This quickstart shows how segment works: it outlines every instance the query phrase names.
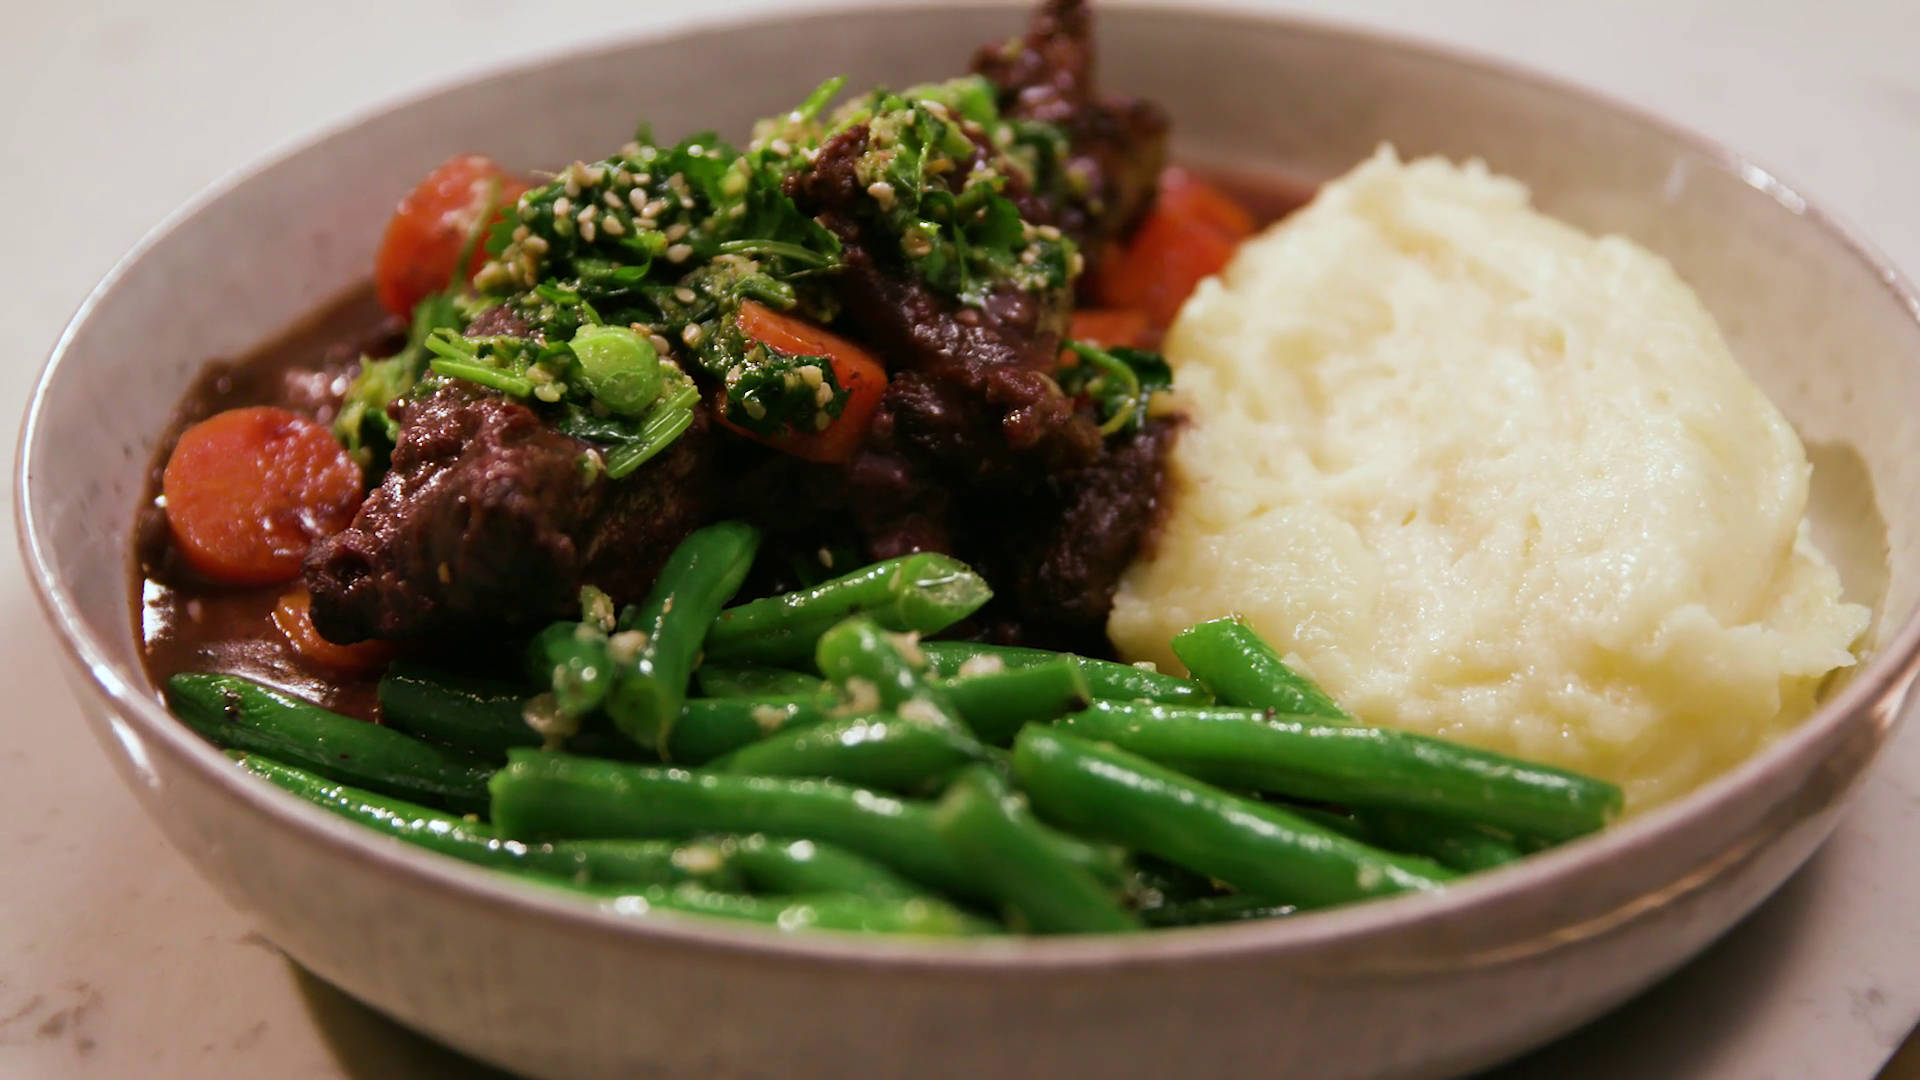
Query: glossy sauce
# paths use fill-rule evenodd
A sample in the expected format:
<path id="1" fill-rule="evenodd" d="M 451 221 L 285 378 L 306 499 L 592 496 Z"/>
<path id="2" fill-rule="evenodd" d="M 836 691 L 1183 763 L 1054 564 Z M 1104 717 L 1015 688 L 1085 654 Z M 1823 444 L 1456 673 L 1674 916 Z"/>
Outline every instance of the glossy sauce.
<path id="1" fill-rule="evenodd" d="M 348 714 L 373 717 L 375 676 L 344 677 L 297 654 L 271 618 L 279 599 L 299 582 L 256 587 L 236 587 L 209 582 L 185 566 L 174 551 L 164 511 L 157 501 L 165 462 L 179 431 L 219 411 L 250 405 L 275 405 L 329 422 L 362 351 L 383 354 L 397 348 L 403 336 L 401 325 L 374 302 L 370 288 L 363 287 L 327 307 L 277 341 L 240 360 L 211 362 L 187 391 L 149 469 L 145 499 L 136 519 L 133 573 L 135 630 L 142 640 L 145 672 L 156 687 L 172 674 L 185 671 L 215 671 L 238 674 L 274 685 Z"/>

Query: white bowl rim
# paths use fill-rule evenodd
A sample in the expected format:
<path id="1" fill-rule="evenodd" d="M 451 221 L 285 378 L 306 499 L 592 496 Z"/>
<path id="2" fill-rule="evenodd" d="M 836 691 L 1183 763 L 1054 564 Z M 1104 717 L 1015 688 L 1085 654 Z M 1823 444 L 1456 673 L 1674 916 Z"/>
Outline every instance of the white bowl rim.
<path id="1" fill-rule="evenodd" d="M 1141 966 L 1241 955 L 1307 952 L 1384 931 L 1457 917 L 1469 909 L 1510 899 L 1555 877 L 1619 858 L 1650 843 L 1673 823 L 1708 815 L 1742 800 L 1805 747 L 1830 737 L 1854 715 L 1882 706 L 1883 724 L 1899 720 L 1900 692 L 1920 666 L 1920 609 L 1910 615 L 1833 698 L 1758 754 L 1688 795 L 1591 836 L 1501 869 L 1474 875 L 1440 892 L 1398 896 L 1285 919 L 1166 930 L 1143 934 L 941 940 L 823 932 L 787 934 L 748 924 L 658 912 L 643 918 L 620 916 L 500 873 L 428 853 L 333 815 L 249 776 L 167 711 L 141 675 L 131 679 L 110 660 L 101 639 L 90 633 L 61 581 L 32 505 L 29 456 L 39 438 L 45 401 L 78 331 L 134 265 L 183 222 L 283 160 L 346 134 L 376 116 L 465 87 L 542 68 L 572 57 L 604 54 L 738 26 L 922 12 L 955 6 L 938 0 L 818 0 L 799 12 L 707 13 L 605 42 L 563 45 L 472 70 L 387 99 L 277 147 L 211 184 L 152 228 L 93 288 L 64 327 L 35 384 L 16 449 L 15 502 L 19 546 L 37 597 L 69 658 L 89 673 L 121 716 L 136 722 L 140 738 L 159 740 L 225 794 L 279 826 L 430 888 L 581 930 L 756 956 L 873 967 L 929 967 L 1015 975 L 1042 969 Z M 1920 294 L 1878 250 L 1771 171 L 1699 134 L 1628 103 L 1510 62 L 1392 32 L 1289 13 L 1267 13 L 1225 0 L 1180 3 L 1105 1 L 1101 5 L 1155 17 L 1238 22 L 1346 41 L 1464 68 L 1582 101 L 1634 121 L 1698 152 L 1838 240 L 1919 323 Z M 1006 0 L 971 0 L 963 6 L 1020 12 L 1030 5 Z M 1614 922 L 1590 919 L 1596 933 Z"/>

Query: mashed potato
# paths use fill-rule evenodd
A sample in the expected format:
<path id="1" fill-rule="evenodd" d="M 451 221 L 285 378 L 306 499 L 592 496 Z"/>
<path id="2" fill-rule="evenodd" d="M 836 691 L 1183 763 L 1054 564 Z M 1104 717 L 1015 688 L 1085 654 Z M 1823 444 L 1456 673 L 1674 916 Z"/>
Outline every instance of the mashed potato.
<path id="1" fill-rule="evenodd" d="M 1221 277 L 1202 283 L 1167 338 L 1179 405 L 1193 420 L 1174 452 L 1170 514 L 1156 549 L 1129 570 L 1116 599 L 1109 632 L 1124 655 L 1180 671 L 1167 640 L 1190 622 L 1238 612 L 1361 718 L 1575 768 L 1621 783 L 1634 810 L 1677 796 L 1735 763 L 1808 709 L 1821 676 L 1847 664 L 1868 612 L 1841 601 L 1837 574 L 1809 542 L 1802 522 L 1811 467 L 1792 429 L 1734 361 L 1713 320 L 1665 261 L 1621 237 L 1595 239 L 1531 210 L 1521 183 L 1435 159 L 1404 164 L 1385 149 L 1284 223 L 1245 245 Z"/>

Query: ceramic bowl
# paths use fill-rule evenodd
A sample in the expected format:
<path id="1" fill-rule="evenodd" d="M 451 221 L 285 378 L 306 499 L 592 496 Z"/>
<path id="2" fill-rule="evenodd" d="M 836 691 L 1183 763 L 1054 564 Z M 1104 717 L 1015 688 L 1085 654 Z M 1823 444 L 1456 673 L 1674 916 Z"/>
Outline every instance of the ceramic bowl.
<path id="1" fill-rule="evenodd" d="M 1628 234 L 1672 259 L 1718 318 L 1744 363 L 1800 430 L 1817 465 L 1812 517 L 1852 596 L 1875 607 L 1870 657 L 1814 717 L 1739 769 L 1683 800 L 1597 836 L 1435 895 L 1371 903 L 1297 919 L 1114 939 L 1010 940 L 958 945 L 804 936 L 666 917 L 622 922 L 462 865 L 409 851 L 247 778 L 165 713 L 141 672 L 127 572 L 130 533 L 147 466 L 174 403 L 207 359 L 240 355 L 362 281 L 394 197 L 454 151 L 483 151 L 516 168 L 551 167 L 619 145 L 644 114 L 660 132 L 733 131 L 796 100 L 827 73 L 898 85 L 961 70 L 974 44 L 1014 33 L 1025 17 L 1012 7 L 892 8 L 746 21 L 570 53 L 497 72 L 363 117 L 220 185 L 160 227 L 116 268 L 81 309 L 49 360 L 24 431 L 18 491 L 26 560 L 71 664 L 74 688 L 103 744 L 173 844 L 293 958 L 371 1006 L 475 1056 L 530 1075 L 1103 1075 L 1432 1076 L 1476 1068 L 1540 1043 L 1617 1004 L 1702 948 L 1776 888 L 1820 843 L 1896 718 L 1915 670 L 1920 563 L 1920 428 L 1908 418 L 1920 395 L 1920 304 L 1892 270 L 1766 170 L 1655 120 L 1528 74 L 1364 32 L 1201 8 L 1114 7 L 1101 13 L 1106 83 L 1165 103 L 1175 120 L 1180 159 L 1313 182 L 1341 172 L 1389 139 L 1404 152 L 1476 156 L 1531 183 L 1543 208 L 1590 229 Z"/>

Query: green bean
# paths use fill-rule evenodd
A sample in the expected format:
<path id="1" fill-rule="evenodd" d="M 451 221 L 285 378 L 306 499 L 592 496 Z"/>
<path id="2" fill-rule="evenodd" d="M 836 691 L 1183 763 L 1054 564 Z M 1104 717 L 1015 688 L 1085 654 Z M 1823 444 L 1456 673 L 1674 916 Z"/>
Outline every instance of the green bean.
<path id="1" fill-rule="evenodd" d="M 743 775 L 820 778 L 907 795 L 925 795 L 938 792 L 956 771 L 984 757 L 981 745 L 959 725 L 905 719 L 893 714 L 868 714 L 834 718 L 768 735 L 707 764 L 714 771 Z"/>
<path id="2" fill-rule="evenodd" d="M 1455 874 L 1429 861 L 1380 851 L 1313 825 L 1274 806 L 1239 797 L 1160 766 L 1133 754 L 1048 727 L 1029 726 L 1015 739 L 1014 771 L 1040 816 L 1068 828 L 1160 856 L 1243 890 L 1312 908 L 1407 891 L 1439 888 Z"/>
<path id="3" fill-rule="evenodd" d="M 525 714 L 534 697 L 524 684 L 454 672 L 404 659 L 393 661 L 377 686 L 381 719 L 387 726 L 499 762 L 510 747 L 543 745 L 543 736 L 527 724 Z M 629 741 L 610 731 L 590 728 L 565 739 L 569 748 L 579 753 L 620 758 L 630 758 L 636 750 Z"/>
<path id="4" fill-rule="evenodd" d="M 1140 923 L 1122 908 L 1113 893 L 1080 868 L 1065 861 L 1045 839 L 1040 825 L 1012 795 L 1001 777 L 990 768 L 973 767 L 957 778 L 937 807 L 934 824 L 939 835 L 1007 909 L 1009 924 L 1038 933 L 1080 933 L 1121 932 L 1138 929 Z"/>
<path id="5" fill-rule="evenodd" d="M 379 681 L 377 693 L 382 721 L 391 727 L 422 737 L 479 753 L 502 754 L 508 747 L 539 745 L 542 738 L 525 724 L 523 712 L 529 693 L 522 683 L 477 677 L 446 671 L 404 658 L 393 661 Z"/>
<path id="6" fill-rule="evenodd" d="M 820 670 L 844 690 L 857 706 L 864 704 L 855 687 L 870 686 L 876 699 L 871 706 L 897 711 L 910 718 L 959 728 L 958 710 L 943 688 L 936 687 L 923 675 L 924 661 L 915 644 L 904 645 L 869 616 L 857 615 L 847 618 L 821 635 L 815 656 Z"/>
<path id="7" fill-rule="evenodd" d="M 669 841 L 619 840 L 528 844 L 501 838 L 490 825 L 345 785 L 257 754 L 228 750 L 228 755 L 250 772 L 312 804 L 413 845 L 474 864 L 523 873 L 539 874 L 566 881 L 651 885 L 696 880 L 718 887 L 735 887 L 739 876 L 726 864 L 702 858 L 696 846 L 683 848 Z"/>
<path id="8" fill-rule="evenodd" d="M 1283 713 L 1350 721 L 1352 717 L 1310 679 L 1288 667 L 1277 651 L 1237 618 L 1221 618 L 1197 624 L 1173 636 L 1172 649 L 1194 677 L 1206 684 L 1223 703 L 1273 709 Z"/>
<path id="9" fill-rule="evenodd" d="M 690 885 L 656 887 L 626 894 L 604 891 L 598 905 L 602 911 L 621 916 L 644 916 L 657 909 L 761 923 L 784 931 L 825 930 L 929 936 L 963 936 L 994 933 L 994 926 L 941 901 L 925 897 L 878 898 L 841 894 L 768 898 L 718 892 Z"/>
<path id="10" fill-rule="evenodd" d="M 606 711 L 621 731 L 643 748 L 655 749 L 667 742 L 672 724 L 677 720 L 707 626 L 745 579 L 759 542 L 759 530 L 740 522 L 722 522 L 702 528 L 689 536 L 669 555 L 645 601 L 625 617 L 610 647 L 615 667 L 614 681 L 606 699 Z M 627 634 L 640 635 L 630 647 Z"/>
<path id="11" fill-rule="evenodd" d="M 810 700 L 765 699 L 742 697 L 689 699 L 684 703 L 679 721 L 671 729 L 661 752 L 662 759 L 678 764 L 700 766 L 778 732 L 789 732 L 827 720 L 838 701 L 822 693 Z"/>
<path id="12" fill-rule="evenodd" d="M 820 635 L 851 614 L 866 613 L 887 630 L 930 634 L 943 630 L 974 612 L 993 595 L 986 582 L 963 563 L 938 553 L 918 553 L 877 562 L 848 574 L 799 591 L 759 599 L 720 612 L 708 632 L 704 648 L 709 658 L 783 664 L 811 659 Z"/>
<path id="13" fill-rule="evenodd" d="M 903 899 L 930 894 L 879 863 L 825 843 L 810 840 L 776 839 L 758 833 L 722 841 L 730 865 L 737 868 L 754 891 L 783 895 L 843 893 L 878 899 Z"/>
<path id="14" fill-rule="evenodd" d="M 535 637 L 528 647 L 537 682 L 550 686 L 555 710 L 562 716 L 573 719 L 585 716 L 601 706 L 609 692 L 614 676 L 608 636 L 602 628 L 586 622 L 563 621 L 553 623 Z"/>
<path id="15" fill-rule="evenodd" d="M 1089 703 L 1092 697 L 1085 675 L 1071 657 L 1063 657 L 1024 668 L 1008 668 L 988 674 L 961 676 L 936 682 L 956 709 L 960 719 L 984 742 L 1005 746 L 1025 723 L 1046 722 Z"/>
<path id="16" fill-rule="evenodd" d="M 1619 811 L 1623 797 L 1617 787 L 1599 780 L 1430 737 L 1309 717 L 1276 716 L 1261 710 L 1220 707 L 1193 709 L 1142 703 L 1097 702 L 1062 723 L 1083 737 L 1110 742 L 1136 754 L 1223 786 L 1253 789 L 1349 806 L 1411 810 L 1448 819 L 1563 840 L 1599 829 Z"/>
<path id="17" fill-rule="evenodd" d="M 1048 721 L 1063 713 L 1083 706 L 1093 696 L 1074 658 L 1063 655 L 1028 667 L 1006 667 L 993 673 L 932 680 L 932 685 L 945 692 L 963 722 L 986 741 L 1005 746 L 1023 723 Z M 694 675 L 703 693 L 711 697 L 809 698 L 827 689 L 829 683 L 815 676 L 768 666 L 704 662 Z"/>
<path id="18" fill-rule="evenodd" d="M 1491 869 L 1520 859 L 1524 855 L 1515 843 L 1478 827 L 1405 811 L 1382 809 L 1356 810 L 1356 817 L 1371 842 L 1390 849 L 1429 857 L 1452 869 L 1469 872 Z"/>
<path id="19" fill-rule="evenodd" d="M 716 663 L 709 660 L 703 662 L 694 675 L 701 692 L 708 697 L 794 698 L 809 697 L 828 690 L 828 683 L 817 676 L 780 668 L 751 664 Z"/>
<path id="20" fill-rule="evenodd" d="M 1124 891 L 1131 902 L 1142 910 L 1173 902 L 1213 896 L 1219 891 L 1211 879 L 1186 868 L 1151 855 L 1139 855 L 1134 861 L 1134 867 L 1128 878 Z"/>
<path id="21" fill-rule="evenodd" d="M 875 860 L 923 885 L 960 896 L 987 898 L 976 881 L 933 829 L 931 806 L 829 781 L 752 777 L 632 765 L 542 751 L 510 750 L 509 763 L 491 782 L 493 820 L 503 835 L 526 840 L 604 837 L 688 837 L 712 833 L 759 832 L 825 842 Z M 1065 855 L 1096 874 L 1117 875 L 1118 867 L 1108 850 L 1053 833 Z"/>
<path id="22" fill-rule="evenodd" d="M 933 831 L 929 807 L 829 781 L 752 777 L 627 765 L 554 753 L 516 750 L 491 784 L 493 819 L 504 835 L 528 840 L 603 837 L 688 837 L 711 833 L 758 832 L 822 841 L 874 859 L 924 885 L 962 895 L 979 895 L 971 876 Z"/>
<path id="23" fill-rule="evenodd" d="M 1144 924 L 1156 928 L 1180 927 L 1283 917 L 1297 913 L 1297 907 L 1254 895 L 1235 893 L 1173 902 L 1142 910 L 1139 914 Z"/>
<path id="24" fill-rule="evenodd" d="M 238 676 L 182 673 L 167 679 L 167 698 L 176 716 L 199 733 L 224 748 L 258 752 L 275 756 L 333 779 L 464 811 L 485 809 L 491 764 L 471 755 L 439 747 L 385 727 L 333 713 L 294 696 Z"/>
<path id="25" fill-rule="evenodd" d="M 1040 649 L 949 641 L 922 641 L 919 646 L 936 675 L 951 677 L 961 675 L 964 667 L 968 673 L 985 673 L 996 670 L 1029 667 L 1069 656 L 1080 666 L 1094 699 L 1151 700 L 1170 703 L 1205 704 L 1212 700 L 1209 692 L 1198 683 L 1126 664 Z"/>

